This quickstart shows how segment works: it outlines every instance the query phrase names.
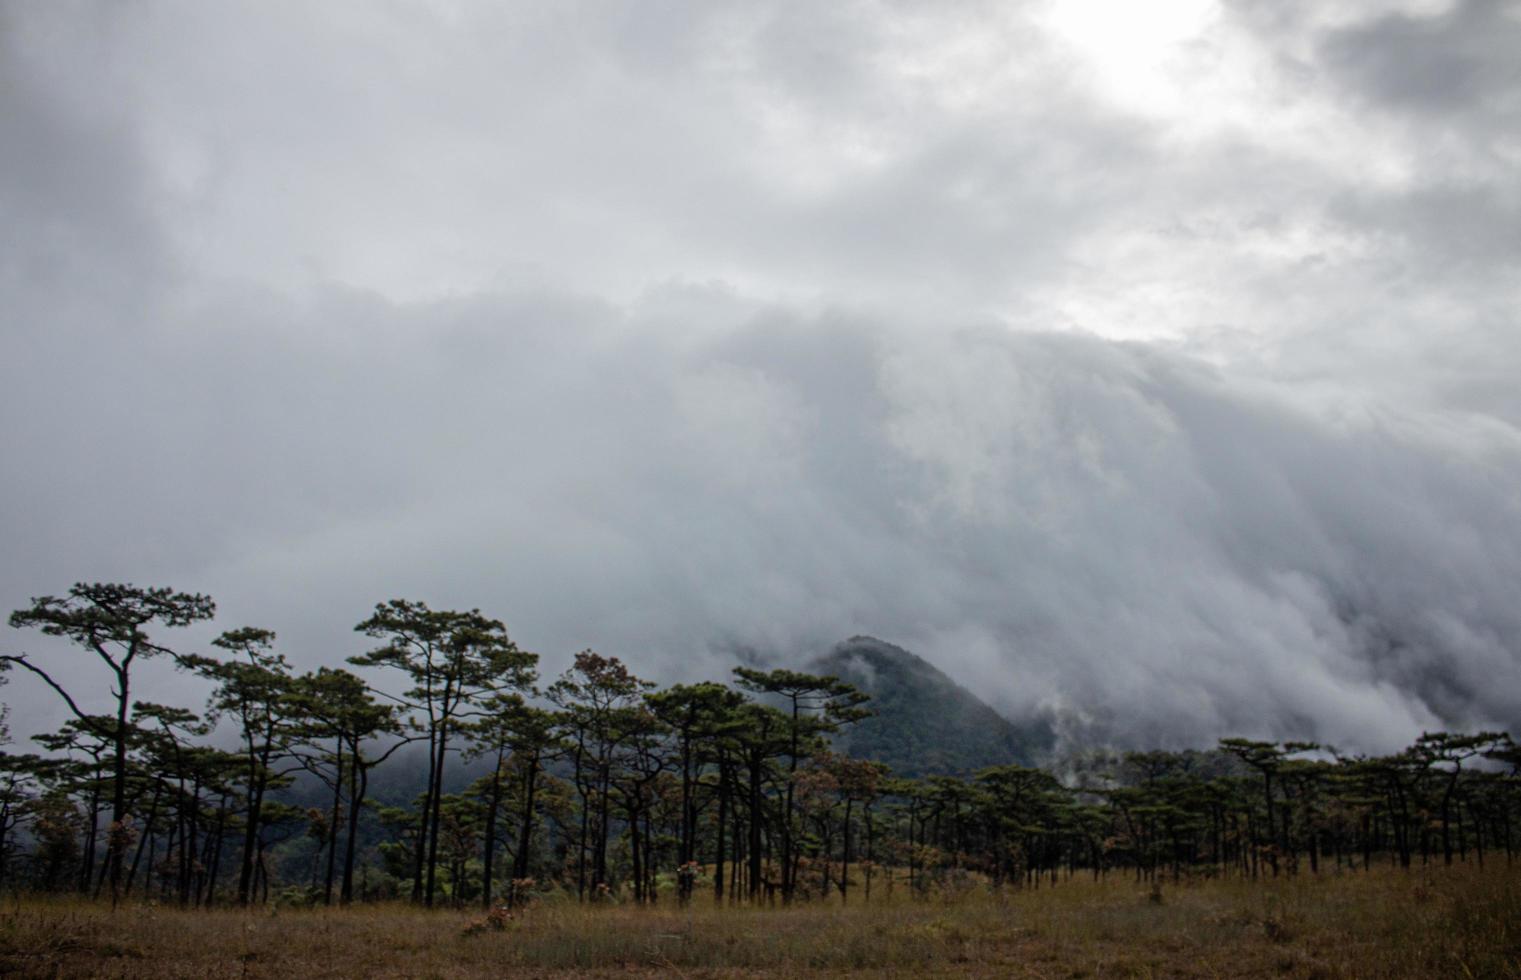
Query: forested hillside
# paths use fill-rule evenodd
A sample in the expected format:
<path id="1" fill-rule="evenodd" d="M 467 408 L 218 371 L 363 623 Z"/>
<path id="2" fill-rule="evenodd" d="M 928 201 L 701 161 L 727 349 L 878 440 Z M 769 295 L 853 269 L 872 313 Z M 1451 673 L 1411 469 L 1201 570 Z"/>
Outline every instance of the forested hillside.
<path id="1" fill-rule="evenodd" d="M 840 643 L 810 664 L 811 672 L 837 676 L 870 695 L 872 715 L 849 727 L 833 739 L 835 748 L 851 756 L 885 763 L 897 774 L 914 777 L 932 774 L 969 774 L 985 767 L 1013 763 L 1028 766 L 1041 762 L 1054 744 L 1050 726 L 1042 722 L 1014 725 L 965 688 L 917 655 L 872 637 L 856 636 Z"/>

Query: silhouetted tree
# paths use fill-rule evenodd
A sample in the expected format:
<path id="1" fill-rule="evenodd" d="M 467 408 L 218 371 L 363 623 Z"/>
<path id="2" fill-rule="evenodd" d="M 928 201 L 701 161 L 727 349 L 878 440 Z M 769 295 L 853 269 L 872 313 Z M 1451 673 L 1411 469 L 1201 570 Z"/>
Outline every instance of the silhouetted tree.
<path id="1" fill-rule="evenodd" d="M 519 649 L 509 638 L 503 624 L 478 612 L 435 611 L 419 601 L 395 600 L 377 605 L 372 616 L 354 628 L 384 644 L 364 655 L 349 659 L 354 665 L 398 669 L 413 685 L 402 694 L 401 704 L 420 712 L 429 747 L 429 778 L 421 818 L 420 839 L 425 845 L 417 849 L 412 895 L 432 907 L 435 887 L 439 833 L 438 819 L 442 800 L 445 763 L 455 728 L 478 714 L 478 702 L 487 695 L 527 690 L 534 680 L 537 655 Z"/>
<path id="2" fill-rule="evenodd" d="M 577 878 L 578 897 L 585 900 L 589 888 L 593 895 L 610 886 L 608 875 L 608 843 L 611 830 L 611 794 L 618 747 L 638 729 L 643 708 L 642 695 L 654 685 L 633 675 L 620 660 L 587 650 L 576 655 L 573 665 L 547 689 L 546 696 L 561 710 L 559 719 L 562 736 L 568 745 L 574 784 L 581 799 L 580 827 L 578 837 Z"/>
<path id="3" fill-rule="evenodd" d="M 795 885 L 794 808 L 794 782 L 804 742 L 808 737 L 837 731 L 840 726 L 870 716 L 870 710 L 860 707 L 870 696 L 833 676 L 814 675 L 783 669 L 764 671 L 737 666 L 734 671 L 742 687 L 755 693 L 771 695 L 786 701 L 790 727 L 789 766 L 781 824 L 782 889 L 784 901 L 790 901 Z"/>
<path id="4" fill-rule="evenodd" d="M 111 831 L 108 835 L 107 865 L 114 903 L 119 891 L 124 847 L 128 836 L 127 778 L 132 669 L 138 660 L 162 655 L 177 656 L 172 650 L 151 640 L 147 626 L 182 627 L 213 617 L 216 604 L 206 595 L 176 592 L 168 588 L 140 588 L 125 584 L 77 583 L 63 597 L 45 596 L 34 598 L 30 607 L 13 612 L 8 621 L 13 628 L 37 628 L 45 635 L 63 638 L 93 653 L 108 669 L 113 682 L 111 693 L 117 706 L 110 722 L 83 711 L 72 696 L 49 674 L 24 655 L 5 655 L 0 659 L 21 666 L 43 680 L 65 703 L 79 721 L 113 742 Z"/>
<path id="5" fill-rule="evenodd" d="M 258 858 L 264 848 L 260 837 L 266 793 L 289 775 L 274 766 L 289 755 L 302 707 L 293 699 L 296 680 L 284 655 L 273 652 L 274 631 L 247 627 L 221 633 L 212 643 L 232 656 L 227 661 L 198 656 L 191 661 L 196 670 L 216 684 L 208 707 L 212 719 L 230 718 L 237 728 L 243 762 L 241 778 L 245 802 L 244 835 L 236 894 L 237 903 L 246 906 L 252 899 Z"/>

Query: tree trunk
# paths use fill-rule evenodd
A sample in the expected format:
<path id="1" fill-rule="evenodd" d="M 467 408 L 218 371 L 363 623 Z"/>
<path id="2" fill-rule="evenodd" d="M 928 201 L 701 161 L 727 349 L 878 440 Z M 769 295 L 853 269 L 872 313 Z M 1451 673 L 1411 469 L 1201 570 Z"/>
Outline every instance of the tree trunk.
<path id="1" fill-rule="evenodd" d="M 359 824 L 363 803 L 367 789 L 368 767 L 362 763 L 356 747 L 351 760 L 351 789 L 343 875 L 340 896 L 340 903 L 345 904 L 351 903 L 353 896 L 353 873 L 355 863 Z"/>
<path id="2" fill-rule="evenodd" d="M 727 769 L 721 756 L 719 763 L 719 782 L 715 856 L 715 904 L 722 905 L 724 890 L 725 829 L 728 807 L 728 788 Z"/>
<path id="3" fill-rule="evenodd" d="M 336 871 L 337 842 L 341 820 L 341 800 L 343 780 L 343 750 L 344 744 L 340 735 L 336 748 L 332 806 L 328 826 L 327 857 L 324 887 L 324 905 L 331 906 L 333 902 L 333 894 Z"/>
<path id="4" fill-rule="evenodd" d="M 118 685 L 116 693 L 118 699 L 116 726 L 113 735 L 114 758 L 113 769 L 112 821 L 108 837 L 108 863 L 113 909 L 119 897 L 123 852 L 126 844 L 127 734 L 129 699 L 129 683 L 128 666 L 135 654 L 137 645 L 135 640 L 116 672 Z"/>
<path id="5" fill-rule="evenodd" d="M 509 894 L 509 904 L 517 904 L 517 882 L 528 877 L 537 774 L 539 767 L 539 756 L 536 750 L 530 757 L 525 778 L 524 800 L 519 832 L 518 852 L 514 855 L 513 880 Z"/>
<path id="6" fill-rule="evenodd" d="M 851 829 L 853 800 L 847 800 L 844 818 L 842 849 L 842 863 L 840 877 L 840 891 L 843 905 L 848 903 L 849 872 L 852 855 L 851 850 Z"/>
<path id="7" fill-rule="evenodd" d="M 758 898 L 761 885 L 761 807 L 762 803 L 761 784 L 761 759 L 752 757 L 749 778 L 750 783 L 749 794 L 750 809 L 749 818 L 749 842 L 748 846 L 749 872 L 748 892 L 750 901 L 754 903 Z"/>
<path id="8" fill-rule="evenodd" d="M 496 834 L 496 824 L 501 793 L 501 774 L 504 761 L 504 748 L 499 745 L 492 779 L 491 790 L 488 802 L 483 844 L 483 875 L 482 900 L 483 908 L 489 911 L 492 905 L 493 893 L 493 864 Z"/>
<path id="9" fill-rule="evenodd" d="M 220 798 L 214 833 L 207 843 L 211 850 L 207 866 L 205 895 L 203 903 L 205 908 L 209 908 L 213 906 L 222 850 L 228 799 L 225 793 Z"/>
<path id="10" fill-rule="evenodd" d="M 438 753 L 435 765 L 428 828 L 425 896 L 424 903 L 427 908 L 433 907 L 436 884 L 437 857 L 443 776 L 446 758 L 448 735 L 448 716 L 441 720 L 438 737 Z"/>

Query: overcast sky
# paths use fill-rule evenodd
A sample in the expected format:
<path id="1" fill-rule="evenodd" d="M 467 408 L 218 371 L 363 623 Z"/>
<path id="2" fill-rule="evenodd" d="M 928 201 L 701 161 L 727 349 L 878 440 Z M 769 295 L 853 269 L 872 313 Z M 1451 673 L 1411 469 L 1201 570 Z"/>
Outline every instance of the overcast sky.
<path id="1" fill-rule="evenodd" d="M 1011 716 L 1054 711 L 1069 734 L 1127 744 L 1199 744 L 1227 734 L 1321 739 L 1374 751 L 1402 746 L 1425 728 L 1521 725 L 1521 3 L 1496 0 L 927 3 L 0 2 L 0 612 L 88 579 L 208 591 L 221 605 L 216 627 L 268 626 L 297 664 L 335 663 L 365 647 L 351 627 L 382 599 L 405 597 L 496 614 L 552 675 L 588 645 L 662 681 L 724 676 L 736 647 L 797 659 L 861 632 L 916 650 Z M 28 677 L 5 688 L 18 735 L 62 718 Z M 37 636 L 0 627 L 0 648 L 68 659 Z M 145 697 L 200 699 L 199 688 L 160 672 Z M 99 704 L 105 679 L 81 669 L 77 685 Z"/>

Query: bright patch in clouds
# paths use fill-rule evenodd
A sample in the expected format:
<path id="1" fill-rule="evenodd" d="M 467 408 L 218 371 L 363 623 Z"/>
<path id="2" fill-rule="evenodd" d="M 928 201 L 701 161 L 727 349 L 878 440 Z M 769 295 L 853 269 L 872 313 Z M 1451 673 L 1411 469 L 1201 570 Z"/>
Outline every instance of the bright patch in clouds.
<path id="1" fill-rule="evenodd" d="M 1156 2 L 1114 2 L 1110 0 L 1059 0 L 1050 7 L 1044 20 L 1060 38 L 1083 58 L 1085 70 L 1095 78 L 1108 96 L 1134 109 L 1161 114 L 1174 114 L 1186 106 L 1192 80 L 1180 66 L 1182 48 L 1210 27 L 1218 15 L 1218 0 L 1160 0 Z"/>

